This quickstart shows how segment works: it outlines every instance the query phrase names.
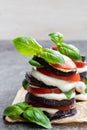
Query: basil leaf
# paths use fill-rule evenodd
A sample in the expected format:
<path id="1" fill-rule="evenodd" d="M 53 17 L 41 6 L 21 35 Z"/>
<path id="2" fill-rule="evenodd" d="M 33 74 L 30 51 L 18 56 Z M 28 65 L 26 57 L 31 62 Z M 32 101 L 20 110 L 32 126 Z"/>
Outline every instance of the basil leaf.
<path id="1" fill-rule="evenodd" d="M 27 89 L 29 86 L 29 84 L 27 80 L 25 78 L 22 82 L 22 85 L 25 90 L 27 90 Z"/>
<path id="2" fill-rule="evenodd" d="M 78 61 L 82 61 L 82 58 L 78 49 L 74 46 L 69 44 L 68 46 L 66 43 L 61 43 L 63 44 L 57 44 L 58 48 L 59 51 L 63 54 L 69 57 L 74 60 Z"/>
<path id="3" fill-rule="evenodd" d="M 68 100 L 69 99 L 70 99 L 72 95 L 72 90 L 69 91 L 64 93 Z"/>
<path id="4" fill-rule="evenodd" d="M 61 64 L 65 64 L 65 62 L 63 56 L 58 52 L 48 48 L 45 48 L 41 54 L 41 57 L 47 61 L 49 63 L 54 64 L 58 64 L 56 63 Z"/>
<path id="5" fill-rule="evenodd" d="M 87 76 L 85 79 L 85 83 L 87 86 Z"/>
<path id="6" fill-rule="evenodd" d="M 29 105 L 25 102 L 21 102 L 10 106 L 9 106 L 4 110 L 3 115 L 4 116 L 8 116 L 13 119 L 19 119 L 17 120 L 21 119 L 20 120 L 32 122 L 37 124 L 46 128 L 51 128 L 52 127 L 50 121 L 46 115 L 42 112 L 43 111 L 38 108 L 33 107 L 30 105 Z M 21 115 L 22 113 L 22 117 Z"/>
<path id="7" fill-rule="evenodd" d="M 64 38 L 62 34 L 57 32 L 53 32 L 55 33 L 51 33 L 47 36 L 50 36 L 51 40 L 56 44 L 58 43 L 62 43 L 64 40 Z"/>
<path id="8" fill-rule="evenodd" d="M 30 108 L 23 113 L 23 117 L 31 122 L 35 123 L 46 128 L 52 128 L 50 121 L 40 109 L 38 108 L 30 107 L 32 108 Z"/>
<path id="9" fill-rule="evenodd" d="M 79 51 L 74 45 L 63 43 L 64 39 L 63 40 L 63 35 L 59 33 L 52 33 L 48 35 L 50 36 L 52 41 L 57 45 L 58 49 L 58 51 L 67 56 L 74 60 L 78 61 L 82 61 L 82 59 L 81 55 Z"/>
<path id="10" fill-rule="evenodd" d="M 32 106 L 30 105 L 29 105 L 25 102 L 21 102 L 16 104 L 15 105 L 19 107 L 24 111 L 28 108 Z"/>
<path id="11" fill-rule="evenodd" d="M 37 67 L 38 68 L 42 68 L 43 66 L 38 62 L 32 59 L 29 61 L 30 64 Z"/>
<path id="12" fill-rule="evenodd" d="M 10 105 L 12 106 L 9 106 L 4 110 L 3 115 L 5 116 L 9 116 L 10 117 L 11 116 L 16 117 L 17 115 L 17 117 L 21 115 L 23 112 L 23 111 L 20 107 L 15 105 Z"/>
<path id="13" fill-rule="evenodd" d="M 25 56 L 30 56 L 39 54 L 37 53 L 41 51 L 42 51 L 42 46 L 40 44 L 39 45 L 37 41 L 31 38 L 27 37 L 17 37 L 19 38 L 15 38 L 13 41 L 15 47 L 19 52 Z"/>
<path id="14" fill-rule="evenodd" d="M 87 86 L 85 89 L 85 93 L 87 93 Z"/>

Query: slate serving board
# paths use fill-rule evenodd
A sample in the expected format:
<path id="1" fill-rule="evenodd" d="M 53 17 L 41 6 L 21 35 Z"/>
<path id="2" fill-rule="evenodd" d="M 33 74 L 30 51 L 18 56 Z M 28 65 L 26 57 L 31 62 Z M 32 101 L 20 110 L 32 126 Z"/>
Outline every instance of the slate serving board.
<path id="1" fill-rule="evenodd" d="M 4 111 L 5 107 L 11 104 L 15 96 L 21 85 L 21 83 L 24 78 L 26 71 L 28 71 L 32 68 L 31 67 L 28 63 L 29 57 L 24 57 L 17 52 L 13 46 L 11 40 L 0 40 L 0 130 L 34 130 L 43 130 L 44 128 L 39 127 L 33 124 L 18 123 L 14 124 L 10 124 L 4 121 L 2 117 L 3 109 Z M 83 123 L 81 124 L 77 123 L 75 124 L 67 124 L 57 125 L 52 128 L 52 130 L 87 130 L 87 123 Z M 87 57 L 87 41 L 67 41 L 67 43 L 70 43 L 75 45 L 79 48 L 81 53 Z M 51 42 L 47 41 L 39 41 L 40 44 L 44 46 L 42 47 L 50 47 L 51 45 L 55 45 Z"/>

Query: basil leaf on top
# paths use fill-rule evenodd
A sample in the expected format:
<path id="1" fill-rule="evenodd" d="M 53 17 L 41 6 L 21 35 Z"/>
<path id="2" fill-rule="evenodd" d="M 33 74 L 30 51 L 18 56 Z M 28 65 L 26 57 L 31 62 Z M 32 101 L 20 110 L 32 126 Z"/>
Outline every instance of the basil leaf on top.
<path id="1" fill-rule="evenodd" d="M 57 32 L 49 34 L 49 36 L 50 36 L 52 41 L 57 45 L 58 49 L 58 51 L 65 55 L 69 57 L 73 60 L 78 61 L 82 61 L 82 58 L 80 53 L 78 49 L 73 45 L 64 43 L 63 40 L 63 35 L 59 33 L 55 33 Z"/>
<path id="2" fill-rule="evenodd" d="M 63 56 L 59 53 L 54 51 L 55 50 L 44 48 L 42 48 L 41 44 L 40 46 L 38 42 L 31 38 L 25 37 L 18 37 L 20 38 L 15 38 L 13 41 L 16 49 L 22 54 L 25 56 L 40 56 L 41 57 L 48 62 L 54 64 L 54 63 L 57 64 L 55 63 L 64 64 L 65 63 L 64 60 Z M 36 62 L 37 61 L 31 60 L 28 62 L 32 65 L 36 66 L 37 67 L 41 67 L 41 65 Z"/>
<path id="3" fill-rule="evenodd" d="M 51 123 L 50 125 L 50 120 L 46 117 L 48 116 L 45 116 L 43 112 L 38 108 L 32 107 L 30 107 L 30 108 L 26 110 L 23 114 L 23 117 L 31 122 L 35 123 L 42 126 L 46 128 L 52 128 Z"/>
<path id="4" fill-rule="evenodd" d="M 57 45 L 57 43 L 61 43 L 64 42 L 64 38 L 62 34 L 57 32 L 52 33 L 48 34 L 48 35 L 55 44 Z"/>
<path id="5" fill-rule="evenodd" d="M 17 37 L 19 38 L 15 38 L 13 41 L 15 48 L 22 54 L 26 56 L 28 56 L 37 55 L 38 53 L 38 52 L 42 51 L 42 46 L 40 44 L 39 45 L 37 41 L 31 38 L 27 37 Z"/>
<path id="6" fill-rule="evenodd" d="M 65 62 L 63 56 L 58 52 L 48 48 L 45 48 L 43 52 L 41 53 L 41 57 L 47 61 L 49 63 L 56 64 L 57 63 L 61 64 L 65 64 Z"/>

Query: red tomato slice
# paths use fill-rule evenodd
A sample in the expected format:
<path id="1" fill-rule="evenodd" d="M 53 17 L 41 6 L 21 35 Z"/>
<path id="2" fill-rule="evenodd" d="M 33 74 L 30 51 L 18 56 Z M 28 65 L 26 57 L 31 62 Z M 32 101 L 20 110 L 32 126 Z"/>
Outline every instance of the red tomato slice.
<path id="1" fill-rule="evenodd" d="M 86 66 L 86 62 L 82 62 L 74 61 L 75 65 L 76 63 L 77 68 L 82 68 Z"/>
<path id="2" fill-rule="evenodd" d="M 53 50 L 57 50 L 57 46 L 55 45 L 51 47 Z"/>
<path id="3" fill-rule="evenodd" d="M 44 74 L 45 75 L 58 79 L 69 81 L 71 82 L 80 81 L 80 77 L 79 73 L 72 74 L 71 76 L 60 76 L 56 75 L 51 72 L 46 70 L 43 68 L 38 68 L 38 71 Z"/>
<path id="4" fill-rule="evenodd" d="M 71 70 L 75 68 L 76 68 L 76 66 L 74 62 L 68 57 L 64 55 L 63 55 L 65 62 L 65 64 L 53 64 L 54 67 L 66 70 Z"/>
<path id="5" fill-rule="evenodd" d="M 56 94 L 62 93 L 60 92 L 62 91 L 57 88 L 49 88 L 51 89 L 47 88 L 34 88 L 30 86 L 29 85 L 29 90 L 28 91 L 35 94 L 41 94 L 54 93 L 58 93 Z"/>

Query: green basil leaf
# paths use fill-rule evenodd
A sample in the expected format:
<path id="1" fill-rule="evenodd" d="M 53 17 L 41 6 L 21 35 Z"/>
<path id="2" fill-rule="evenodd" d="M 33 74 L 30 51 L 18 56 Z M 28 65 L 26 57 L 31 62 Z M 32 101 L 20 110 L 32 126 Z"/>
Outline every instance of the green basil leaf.
<path id="1" fill-rule="evenodd" d="M 27 37 L 17 37 L 19 38 L 15 38 L 13 41 L 15 47 L 19 52 L 25 56 L 30 56 L 39 54 L 37 53 L 42 51 L 42 46 L 40 44 L 39 45 L 37 41 L 31 38 Z"/>
<path id="2" fill-rule="evenodd" d="M 85 83 L 87 86 L 87 78 L 85 78 Z"/>
<path id="3" fill-rule="evenodd" d="M 48 48 L 45 48 L 41 54 L 41 57 L 47 61 L 48 63 L 57 64 L 57 63 L 60 64 L 65 64 L 65 62 L 63 56 L 58 52 Z"/>
<path id="4" fill-rule="evenodd" d="M 38 68 L 42 68 L 43 66 L 38 62 L 32 59 L 28 62 L 33 66 L 36 66 Z"/>
<path id="5" fill-rule="evenodd" d="M 3 116 L 9 116 L 10 117 L 11 116 L 16 117 L 20 116 L 23 112 L 23 111 L 20 107 L 15 105 L 10 105 L 12 106 L 8 106 L 5 110 L 4 109 Z"/>
<path id="6" fill-rule="evenodd" d="M 29 86 L 29 84 L 27 80 L 25 78 L 22 82 L 22 85 L 25 90 L 27 90 Z"/>
<path id="7" fill-rule="evenodd" d="M 70 99 L 72 95 L 72 90 L 69 91 L 64 93 L 68 100 L 69 99 Z"/>
<path id="8" fill-rule="evenodd" d="M 30 108 L 23 113 L 23 117 L 31 122 L 35 123 L 46 128 L 50 128 L 48 129 L 52 128 L 50 121 L 44 113 L 38 108 L 30 107 L 32 108 Z"/>
<path id="9" fill-rule="evenodd" d="M 74 46 L 69 44 L 69 45 L 65 43 L 61 43 L 63 44 L 57 44 L 58 48 L 59 51 L 63 54 L 69 57 L 74 60 L 78 61 L 82 61 L 82 58 L 78 49 Z"/>
<path id="10" fill-rule="evenodd" d="M 28 108 L 32 106 L 30 105 L 25 102 L 21 102 L 16 104 L 15 105 L 19 107 L 24 111 Z"/>
<path id="11" fill-rule="evenodd" d="M 74 60 L 78 61 L 82 61 L 82 58 L 80 53 L 78 49 L 73 45 L 68 44 L 64 43 L 63 44 L 64 39 L 62 34 L 56 33 L 52 33 L 48 35 L 50 36 L 52 41 L 57 45 L 58 49 L 58 51 L 67 56 Z"/>
<path id="12" fill-rule="evenodd" d="M 55 44 L 60 43 L 62 43 L 64 40 L 64 38 L 62 34 L 57 32 L 53 32 L 55 33 L 51 33 L 48 35 Z"/>
<path id="13" fill-rule="evenodd" d="M 85 89 L 85 93 L 87 93 L 87 86 Z"/>

